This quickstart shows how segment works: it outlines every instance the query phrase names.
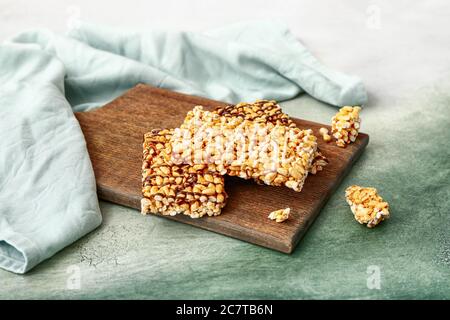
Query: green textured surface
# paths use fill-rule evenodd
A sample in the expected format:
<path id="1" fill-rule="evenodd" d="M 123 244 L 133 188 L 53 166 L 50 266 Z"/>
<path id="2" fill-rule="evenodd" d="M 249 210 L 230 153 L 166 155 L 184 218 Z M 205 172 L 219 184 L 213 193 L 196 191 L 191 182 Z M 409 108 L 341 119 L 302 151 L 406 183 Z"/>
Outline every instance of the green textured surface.
<path id="1" fill-rule="evenodd" d="M 370 299 L 375 298 L 450 298 L 450 115 L 450 86 L 441 83 L 440 89 L 429 87 L 414 91 L 414 97 L 406 94 L 391 100 L 392 105 L 387 105 L 389 97 L 379 100 L 372 98 L 373 102 L 362 111 L 362 130 L 370 134 L 370 142 L 365 152 L 331 199 L 292 255 L 287 255 L 240 241 L 154 216 L 144 217 L 134 210 L 107 203 L 100 203 L 105 221 L 100 228 L 40 265 L 26 275 L 17 275 L 0 270 L 0 298 L 185 298 L 189 299 L 230 298 L 314 298 Z M 392 218 L 373 230 L 357 224 L 344 200 L 344 189 L 351 184 L 376 187 L 384 198 L 390 203 Z M 282 104 L 289 115 L 326 123 L 337 110 L 304 96 Z M 381 273 L 381 289 L 368 289 L 367 284 L 368 266 L 379 266 Z M 80 289 L 70 290 L 67 285 L 72 265 L 80 268 Z"/>

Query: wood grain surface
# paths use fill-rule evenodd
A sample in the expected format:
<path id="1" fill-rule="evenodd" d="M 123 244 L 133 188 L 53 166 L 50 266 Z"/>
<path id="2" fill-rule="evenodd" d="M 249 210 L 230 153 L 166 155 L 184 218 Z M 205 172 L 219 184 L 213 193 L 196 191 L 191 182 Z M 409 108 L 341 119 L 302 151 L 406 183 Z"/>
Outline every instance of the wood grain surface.
<path id="1" fill-rule="evenodd" d="M 228 202 L 220 216 L 195 219 L 186 216 L 164 217 L 287 253 L 291 253 L 308 228 L 314 220 L 329 197 L 346 175 L 369 141 L 368 135 L 361 133 L 355 142 L 344 149 L 337 147 L 335 143 L 325 143 L 320 137 L 318 140 L 320 149 L 330 162 L 328 166 L 316 175 L 309 175 L 302 192 L 298 193 L 284 187 L 275 187 L 258 185 L 254 182 L 232 177 L 226 177 L 226 190 L 229 196 Z M 195 105 L 203 105 L 206 109 L 211 110 L 224 103 L 203 98 L 186 95 L 140 84 L 105 106 L 94 111 L 75 113 L 84 134 L 97 181 L 97 190 L 99 198 L 136 209 L 140 209 L 141 188 L 142 141 L 144 133 L 156 128 L 175 128 L 181 124 L 187 111 L 191 110 Z M 287 207 L 291 208 L 291 218 L 283 223 L 277 223 L 268 219 L 267 215 L 272 211 Z M 311 128 L 318 137 L 320 128 L 330 126 L 299 119 L 293 119 L 300 128 Z"/>

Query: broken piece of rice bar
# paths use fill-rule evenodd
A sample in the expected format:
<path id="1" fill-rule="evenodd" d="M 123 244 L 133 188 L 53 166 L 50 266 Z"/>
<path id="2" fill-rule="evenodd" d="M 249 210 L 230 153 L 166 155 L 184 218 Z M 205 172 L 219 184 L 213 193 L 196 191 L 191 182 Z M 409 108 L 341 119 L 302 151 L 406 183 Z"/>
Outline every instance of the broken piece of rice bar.
<path id="1" fill-rule="evenodd" d="M 311 174 L 315 175 L 317 172 L 322 171 L 324 166 L 328 165 L 329 162 L 327 158 L 317 149 L 317 150 L 315 153 L 314 157 L 310 170 L 309 170 Z"/>
<path id="2" fill-rule="evenodd" d="M 317 145 L 316 139 L 311 130 L 304 130 L 294 127 L 288 127 L 284 125 L 276 125 L 270 122 L 256 122 L 240 117 L 225 117 L 213 112 L 206 111 L 200 106 L 196 106 L 192 111 L 188 112 L 184 122 L 179 129 L 175 129 L 172 141 L 173 151 L 172 155 L 177 163 L 209 163 L 217 172 L 247 179 L 254 179 L 256 182 L 274 186 L 280 186 L 284 185 L 296 191 L 301 191 L 315 156 Z"/>
<path id="3" fill-rule="evenodd" d="M 170 141 L 174 130 L 154 130 L 144 135 L 143 150 L 142 183 L 142 191 L 141 210 L 142 214 L 153 213 L 158 213 L 171 216 L 182 213 L 196 219 L 205 215 L 211 216 L 219 215 L 226 203 L 227 195 L 224 189 L 224 178 L 217 171 L 210 171 L 206 165 L 173 164 L 169 161 L 172 150 Z"/>
<path id="4" fill-rule="evenodd" d="M 348 144 L 355 141 L 358 135 L 359 130 L 360 126 L 360 122 L 359 111 L 362 109 L 358 106 L 353 107 L 351 106 L 343 106 L 339 111 L 332 119 L 332 135 L 336 140 L 336 144 L 340 147 L 344 147 Z"/>
<path id="5" fill-rule="evenodd" d="M 281 209 L 271 212 L 268 216 L 269 219 L 274 220 L 279 223 L 284 221 L 288 219 L 289 217 L 290 212 L 290 208 L 284 208 L 286 209 Z"/>
<path id="6" fill-rule="evenodd" d="M 372 228 L 382 221 L 390 217 L 389 208 L 389 204 L 382 199 L 378 194 L 376 188 L 367 188 L 354 185 L 347 188 L 345 192 L 346 200 L 350 207 L 356 220 L 361 224 L 367 224 L 367 227 Z"/>
<path id="7" fill-rule="evenodd" d="M 297 125 L 292 121 L 288 115 L 282 111 L 281 106 L 274 100 L 257 100 L 252 103 L 241 102 L 239 104 L 216 108 L 213 112 L 218 114 L 223 117 L 235 118 L 239 118 L 260 123 L 271 123 L 275 125 L 281 125 L 293 128 Z M 310 170 L 310 174 L 315 174 L 323 169 L 328 163 L 327 159 L 320 151 L 318 147 Z"/>

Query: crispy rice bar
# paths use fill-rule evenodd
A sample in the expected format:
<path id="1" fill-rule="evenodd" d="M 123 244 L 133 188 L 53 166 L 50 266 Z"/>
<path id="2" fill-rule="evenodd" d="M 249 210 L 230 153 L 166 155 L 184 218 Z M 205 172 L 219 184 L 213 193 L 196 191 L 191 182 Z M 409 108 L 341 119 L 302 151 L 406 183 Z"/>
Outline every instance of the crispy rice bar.
<path id="1" fill-rule="evenodd" d="M 300 130 L 274 101 L 260 100 L 251 104 L 243 103 L 233 106 L 221 107 L 212 112 L 203 111 L 200 106 L 189 112 L 181 129 L 154 130 L 144 135 L 144 156 L 142 176 L 143 191 L 142 213 L 159 213 L 165 215 L 174 215 L 181 213 L 197 218 L 206 215 L 219 215 L 226 202 L 227 195 L 224 189 L 223 175 L 227 174 L 254 180 L 261 183 L 278 186 L 284 185 L 300 192 L 309 171 L 314 174 L 327 164 L 327 160 L 317 149 L 316 139 L 311 130 Z M 219 142 L 225 143 L 232 141 L 232 152 L 217 152 L 214 147 Z M 257 150 L 263 144 L 269 145 L 268 149 L 255 155 L 249 152 L 249 144 Z M 237 132 L 247 143 L 243 146 L 235 142 Z M 214 130 L 214 144 L 203 133 Z M 225 158 L 213 158 L 225 154 Z M 186 140 L 186 132 L 189 136 Z"/>
<path id="2" fill-rule="evenodd" d="M 226 202 L 227 195 L 224 189 L 224 177 L 216 171 L 210 171 L 206 165 L 200 164 L 195 165 L 183 164 L 174 164 L 170 162 L 170 155 L 172 151 L 170 140 L 174 130 L 154 130 L 144 135 L 143 150 L 142 183 L 143 187 L 142 191 L 141 210 L 142 214 L 153 213 L 159 213 L 165 215 L 174 215 L 181 213 L 196 218 L 206 215 L 210 216 L 219 215 Z"/>
<path id="3" fill-rule="evenodd" d="M 173 151 L 172 155 L 178 163 L 213 163 L 220 173 L 247 179 L 251 178 L 260 183 L 276 186 L 284 185 L 296 191 L 301 191 L 302 187 L 314 160 L 317 148 L 316 138 L 310 130 L 301 130 L 295 127 L 290 127 L 283 125 L 275 125 L 270 122 L 257 122 L 239 117 L 224 117 L 214 112 L 204 111 L 200 105 L 189 112 L 180 128 L 175 130 L 172 141 Z"/>
<path id="4" fill-rule="evenodd" d="M 242 102 L 236 105 L 230 105 L 223 107 L 218 107 L 214 112 L 222 117 L 235 118 L 239 118 L 264 124 L 265 123 L 272 123 L 273 125 L 286 126 L 295 129 L 296 125 L 287 114 L 285 114 L 275 100 L 256 100 L 255 102 L 251 103 Z M 317 149 L 310 170 L 310 174 L 315 174 L 323 169 L 328 163 L 327 159 L 320 151 L 318 147 Z"/>

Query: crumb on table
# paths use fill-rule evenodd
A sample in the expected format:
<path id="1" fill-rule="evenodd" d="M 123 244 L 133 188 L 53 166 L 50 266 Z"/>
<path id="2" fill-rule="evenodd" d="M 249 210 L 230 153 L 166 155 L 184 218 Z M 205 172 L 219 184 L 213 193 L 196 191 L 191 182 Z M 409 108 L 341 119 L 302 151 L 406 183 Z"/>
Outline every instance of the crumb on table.
<path id="1" fill-rule="evenodd" d="M 290 212 L 290 208 L 284 208 L 286 209 L 282 209 L 271 212 L 268 217 L 269 219 L 274 220 L 279 223 L 284 221 L 288 219 L 289 217 Z"/>
<path id="2" fill-rule="evenodd" d="M 331 141 L 331 136 L 327 133 L 329 133 L 328 129 L 322 127 L 322 128 L 319 129 L 319 133 L 321 134 L 324 141 L 327 142 Z"/>

